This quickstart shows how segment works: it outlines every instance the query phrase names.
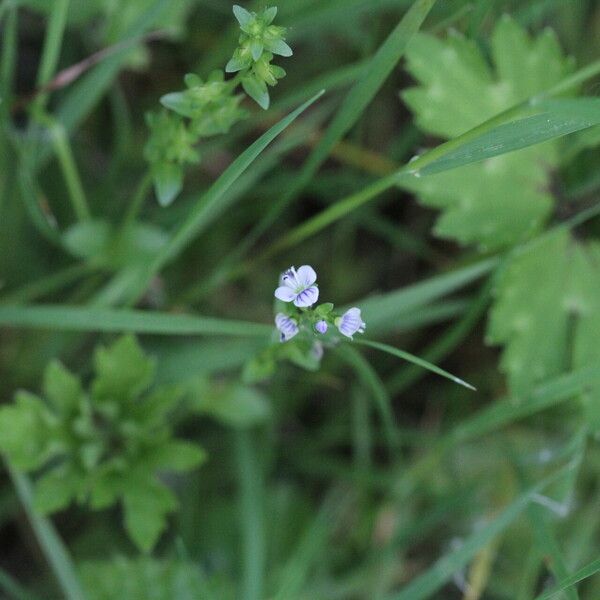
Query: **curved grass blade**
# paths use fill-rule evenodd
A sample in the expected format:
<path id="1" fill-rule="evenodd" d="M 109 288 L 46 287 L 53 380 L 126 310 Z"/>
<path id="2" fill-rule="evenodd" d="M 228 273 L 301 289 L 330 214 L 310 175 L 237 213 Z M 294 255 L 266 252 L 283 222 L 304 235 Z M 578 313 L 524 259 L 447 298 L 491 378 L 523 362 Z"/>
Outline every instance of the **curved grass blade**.
<path id="1" fill-rule="evenodd" d="M 91 307 L 47 305 L 35 306 L 0 306 L 0 325 L 18 327 L 73 331 L 129 332 L 162 335 L 217 335 L 265 338 L 272 333 L 272 326 L 264 324 L 197 316 L 125 309 L 111 309 Z"/>
<path id="2" fill-rule="evenodd" d="M 48 519 L 37 514 L 33 508 L 31 486 L 27 477 L 8 466 L 9 473 L 21 502 L 24 508 L 32 528 L 43 552 L 67 600 L 85 600 L 86 596 L 77 578 L 73 564 L 67 550 L 52 524 Z"/>
<path id="3" fill-rule="evenodd" d="M 346 343 L 338 348 L 338 353 L 357 373 L 363 384 L 372 393 L 376 406 L 381 418 L 388 443 L 391 450 L 397 445 L 397 430 L 391 406 L 391 400 L 385 387 L 376 372 L 362 354 Z"/>
<path id="4" fill-rule="evenodd" d="M 397 594 L 389 597 L 388 600 L 422 600 L 430 597 L 452 578 L 454 574 L 467 565 L 477 552 L 509 527 L 529 505 L 536 495 L 549 485 L 567 475 L 572 465 L 568 465 L 532 487 L 520 495 L 493 520 L 485 527 L 479 529 L 469 536 L 458 550 L 447 554 L 441 558 L 431 567 L 416 578 Z"/>
<path id="5" fill-rule="evenodd" d="M 389 345 L 378 342 L 367 340 L 355 340 L 355 343 L 371 347 L 390 354 L 407 361 L 420 366 L 434 373 L 450 380 L 458 384 L 476 392 L 476 388 L 470 384 L 435 365 L 412 354 Z"/>
<path id="6" fill-rule="evenodd" d="M 151 279 L 164 266 L 178 256 L 181 251 L 226 210 L 228 204 L 222 202 L 223 196 L 270 143 L 292 123 L 310 106 L 323 95 L 324 89 L 315 95 L 272 127 L 247 148 L 221 175 L 206 192 L 199 197 L 187 218 L 179 227 L 173 236 L 156 257 L 134 282 L 125 299 L 130 304 L 143 292 Z"/>
<path id="7" fill-rule="evenodd" d="M 535 600 L 549 600 L 554 597 L 559 593 L 594 575 L 600 571 L 600 558 L 591 562 L 568 577 L 562 580 L 550 590 L 536 597 Z"/>

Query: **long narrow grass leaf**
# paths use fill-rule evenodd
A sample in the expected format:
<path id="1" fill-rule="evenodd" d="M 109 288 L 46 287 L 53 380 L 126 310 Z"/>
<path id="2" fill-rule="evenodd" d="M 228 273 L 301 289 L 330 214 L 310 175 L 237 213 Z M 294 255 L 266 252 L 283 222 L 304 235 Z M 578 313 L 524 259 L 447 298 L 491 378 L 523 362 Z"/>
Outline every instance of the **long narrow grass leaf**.
<path id="1" fill-rule="evenodd" d="M 471 390 L 477 390 L 474 386 L 431 363 L 412 354 L 389 345 L 368 340 L 356 340 L 356 343 L 374 348 L 390 354 L 424 368 L 436 374 L 446 378 L 454 382 Z"/>
<path id="2" fill-rule="evenodd" d="M 267 337 L 272 331 L 272 326 L 256 323 L 180 314 L 172 314 L 149 311 L 118 309 L 92 308 L 73 306 L 38 305 L 36 306 L 0 306 L 0 325 L 17 327 L 72 331 L 128 332 L 167 335 L 217 335 L 251 337 Z"/>
<path id="3" fill-rule="evenodd" d="M 49 520 L 37 514 L 34 509 L 31 486 L 26 476 L 9 467 L 9 472 L 17 493 L 41 548 L 67 600 L 85 600 L 86 596 L 78 580 L 72 561 L 66 548 Z"/>
<path id="4" fill-rule="evenodd" d="M 568 577 L 557 583 L 554 587 L 535 598 L 535 600 L 549 600 L 561 592 L 594 575 L 600 571 L 600 558 L 591 562 Z"/>

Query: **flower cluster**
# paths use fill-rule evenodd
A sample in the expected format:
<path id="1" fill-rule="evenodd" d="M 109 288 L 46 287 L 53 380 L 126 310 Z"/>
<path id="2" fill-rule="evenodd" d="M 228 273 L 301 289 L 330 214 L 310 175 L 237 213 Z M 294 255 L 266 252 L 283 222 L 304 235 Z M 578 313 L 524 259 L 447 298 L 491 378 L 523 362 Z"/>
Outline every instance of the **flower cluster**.
<path id="1" fill-rule="evenodd" d="M 268 108 L 270 101 L 267 85 L 275 86 L 278 80 L 285 76 L 285 72 L 281 67 L 271 64 L 275 54 L 286 57 L 292 56 L 292 50 L 285 41 L 285 28 L 272 25 L 277 12 L 277 7 L 266 8 L 259 13 L 250 12 L 235 4 L 233 10 L 242 31 L 239 40 L 239 45 L 225 68 L 226 72 L 239 74 L 244 91 L 258 103 L 264 109 Z"/>
<path id="2" fill-rule="evenodd" d="M 324 303 L 312 309 L 319 297 L 319 289 L 316 283 L 317 275 L 314 269 L 308 265 L 304 265 L 298 268 L 290 267 L 281 275 L 280 284 L 274 294 L 277 299 L 290 305 L 286 312 L 279 312 L 275 318 L 275 324 L 280 334 L 280 342 L 287 342 L 304 330 L 319 340 L 328 333 L 330 326 L 334 326 L 342 335 L 351 339 L 355 333 L 364 333 L 366 326 L 361 317 L 361 310 L 356 307 L 351 308 L 340 315 L 334 312 L 334 304 Z"/>
<path id="3" fill-rule="evenodd" d="M 149 164 L 156 195 L 162 206 L 170 204 L 180 192 L 183 184 L 185 164 L 198 162 L 201 155 L 193 148 L 199 139 L 226 133 L 239 121 L 247 116 L 247 111 L 239 106 L 245 94 L 237 94 L 236 90 L 240 84 L 244 91 L 265 110 L 270 102 L 267 85 L 273 86 L 286 74 L 283 69 L 271 63 L 275 54 L 286 57 L 292 56 L 292 50 L 284 41 L 285 28 L 271 24 L 277 12 L 276 7 L 268 8 L 259 13 L 251 13 L 236 5 L 233 10 L 242 31 L 237 48 L 224 71 L 237 74 L 227 81 L 223 71 L 214 71 L 205 82 L 197 74 L 187 74 L 184 79 L 186 90 L 166 94 L 161 99 L 161 103 L 167 110 L 149 114 L 147 120 L 151 135 L 145 148 L 145 157 Z"/>

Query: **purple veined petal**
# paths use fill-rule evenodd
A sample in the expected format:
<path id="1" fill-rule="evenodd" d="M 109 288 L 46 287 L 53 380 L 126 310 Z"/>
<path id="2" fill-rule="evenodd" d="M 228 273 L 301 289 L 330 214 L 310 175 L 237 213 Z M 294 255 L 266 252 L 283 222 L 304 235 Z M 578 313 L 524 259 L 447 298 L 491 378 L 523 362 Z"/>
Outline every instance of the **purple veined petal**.
<path id="1" fill-rule="evenodd" d="M 315 325 L 315 329 L 318 333 L 322 334 L 326 333 L 328 329 L 328 325 L 326 321 L 324 320 L 319 320 Z"/>
<path id="2" fill-rule="evenodd" d="M 309 307 L 316 303 L 318 299 L 319 295 L 319 289 L 315 286 L 311 286 L 298 293 L 294 301 L 294 305 L 301 308 L 304 307 Z"/>
<path id="3" fill-rule="evenodd" d="M 300 284 L 305 287 L 312 286 L 316 282 L 317 276 L 316 272 L 311 266 L 307 265 L 302 265 L 297 271 L 297 279 Z"/>
<path id="4" fill-rule="evenodd" d="M 296 292 L 301 286 L 302 287 L 298 279 L 296 268 L 292 266 L 282 273 L 280 280 L 281 284 L 287 286 Z"/>
<path id="5" fill-rule="evenodd" d="M 275 297 L 285 302 L 291 302 L 296 299 L 296 293 L 291 288 L 286 285 L 284 285 L 277 288 L 274 293 Z"/>
<path id="6" fill-rule="evenodd" d="M 366 326 L 361 317 L 361 309 L 354 307 L 345 312 L 336 322 L 338 329 L 343 335 L 352 339 L 352 336 L 356 333 L 364 333 Z"/>
<path id="7" fill-rule="evenodd" d="M 277 328 L 280 332 L 280 341 L 283 342 L 287 341 L 293 338 L 299 331 L 299 329 L 295 320 L 282 313 L 278 313 L 275 318 L 275 323 Z"/>

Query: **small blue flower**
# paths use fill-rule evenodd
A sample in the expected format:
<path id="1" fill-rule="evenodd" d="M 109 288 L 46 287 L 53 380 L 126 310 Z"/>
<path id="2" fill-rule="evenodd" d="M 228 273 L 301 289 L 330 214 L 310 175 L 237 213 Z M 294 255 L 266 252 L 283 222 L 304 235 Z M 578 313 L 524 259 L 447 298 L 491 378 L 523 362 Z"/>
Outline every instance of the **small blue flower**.
<path id="1" fill-rule="evenodd" d="M 364 333 L 366 326 L 361 317 L 361 309 L 354 307 L 348 310 L 340 317 L 336 319 L 335 323 L 338 329 L 343 335 L 352 339 L 352 336 L 356 333 Z"/>
<path id="2" fill-rule="evenodd" d="M 322 343 L 318 341 L 315 341 L 310 351 L 313 358 L 320 362 L 324 354 L 324 348 Z"/>
<path id="3" fill-rule="evenodd" d="M 328 325 L 326 321 L 324 320 L 319 320 L 315 325 L 315 329 L 318 333 L 322 334 L 326 333 L 328 329 Z"/>
<path id="4" fill-rule="evenodd" d="M 282 313 L 278 313 L 275 318 L 275 323 L 277 328 L 280 332 L 280 341 L 283 342 L 287 341 L 293 338 L 299 331 L 299 329 L 295 320 Z"/>
<path id="5" fill-rule="evenodd" d="M 296 270 L 293 266 L 284 272 L 281 278 L 281 285 L 275 291 L 275 297 L 285 302 L 293 302 L 296 307 L 310 307 L 318 300 L 319 294 L 318 288 L 315 284 L 317 276 L 313 268 L 307 265 L 303 265 Z"/>

